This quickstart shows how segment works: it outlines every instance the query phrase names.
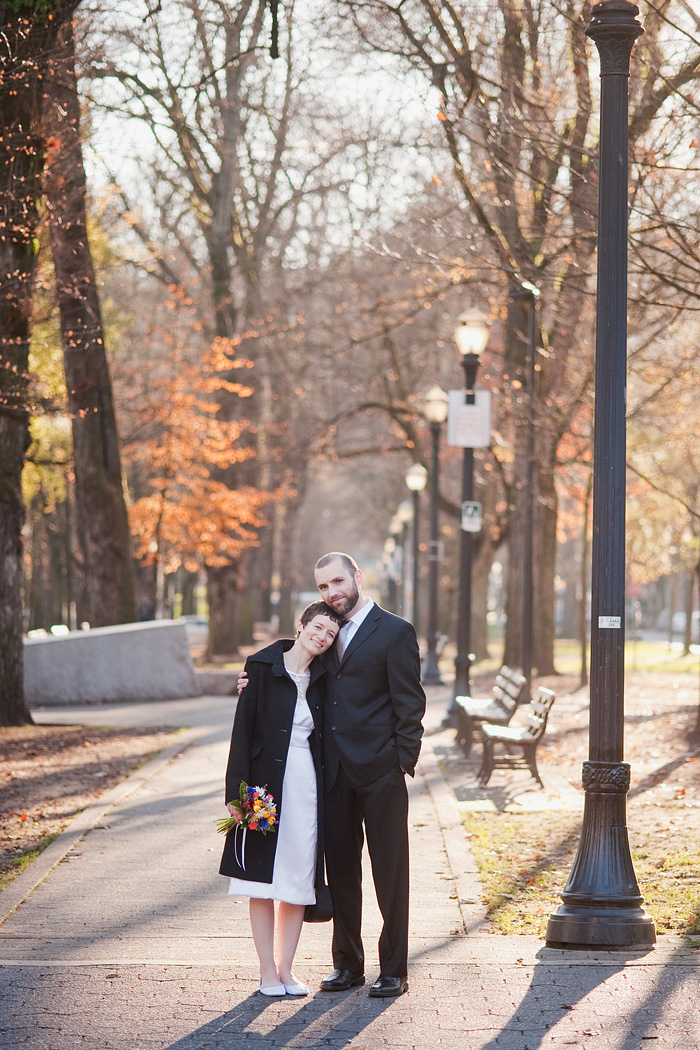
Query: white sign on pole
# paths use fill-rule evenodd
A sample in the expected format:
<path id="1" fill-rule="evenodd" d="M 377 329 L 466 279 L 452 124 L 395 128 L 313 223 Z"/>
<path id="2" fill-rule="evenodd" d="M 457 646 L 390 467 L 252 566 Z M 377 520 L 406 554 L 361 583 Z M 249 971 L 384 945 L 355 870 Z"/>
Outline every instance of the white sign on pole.
<path id="1" fill-rule="evenodd" d="M 462 504 L 462 518 L 461 527 L 463 531 L 477 533 L 481 530 L 482 522 L 482 506 L 480 502 L 474 501 L 464 501 Z"/>
<path id="2" fill-rule="evenodd" d="M 465 391 L 449 391 L 447 442 L 453 447 L 474 448 L 487 447 L 490 443 L 490 414 L 491 392 L 484 390 L 475 390 L 473 404 L 467 404 Z"/>

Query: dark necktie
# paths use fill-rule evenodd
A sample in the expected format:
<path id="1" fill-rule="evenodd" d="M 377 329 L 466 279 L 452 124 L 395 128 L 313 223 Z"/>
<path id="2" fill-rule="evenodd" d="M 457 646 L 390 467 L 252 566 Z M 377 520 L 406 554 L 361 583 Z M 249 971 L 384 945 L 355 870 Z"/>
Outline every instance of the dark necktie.
<path id="1" fill-rule="evenodd" d="M 347 636 L 349 632 L 349 628 L 352 621 L 350 620 L 345 620 L 342 625 L 339 632 L 336 645 L 339 660 L 342 659 L 347 643 Z"/>

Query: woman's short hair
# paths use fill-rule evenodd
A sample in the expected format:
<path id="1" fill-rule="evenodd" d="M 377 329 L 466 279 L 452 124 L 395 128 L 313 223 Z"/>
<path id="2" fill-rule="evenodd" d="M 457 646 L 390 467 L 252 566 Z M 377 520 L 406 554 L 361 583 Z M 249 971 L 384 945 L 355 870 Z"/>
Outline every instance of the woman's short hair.
<path id="1" fill-rule="evenodd" d="M 302 625 L 306 626 L 315 616 L 320 615 L 327 617 L 341 626 L 345 618 L 324 601 L 319 600 L 312 603 L 304 609 L 299 618 Z"/>

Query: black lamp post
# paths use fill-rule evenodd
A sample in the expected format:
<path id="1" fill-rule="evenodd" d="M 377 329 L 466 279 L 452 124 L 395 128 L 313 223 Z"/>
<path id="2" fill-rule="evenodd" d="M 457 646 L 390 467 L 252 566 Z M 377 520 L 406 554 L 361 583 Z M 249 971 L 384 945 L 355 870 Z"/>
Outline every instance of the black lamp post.
<path id="1" fill-rule="evenodd" d="M 440 559 L 439 528 L 439 460 L 441 428 L 447 417 L 447 395 L 440 387 L 434 386 L 426 395 L 424 402 L 424 415 L 430 426 L 432 443 L 430 479 L 431 486 L 430 503 L 429 585 L 428 607 L 427 653 L 422 679 L 424 684 L 433 685 L 443 684 L 439 668 L 437 652 L 438 636 L 438 576 Z"/>
<path id="2" fill-rule="evenodd" d="M 419 577 L 419 498 L 426 485 L 427 479 L 427 469 L 421 464 L 415 463 L 407 471 L 405 477 L 406 484 L 412 494 L 413 510 L 413 536 L 412 579 L 412 621 L 417 634 L 419 629 L 418 622 L 418 612 L 419 604 L 418 599 Z"/>
<path id="3" fill-rule="evenodd" d="M 623 761 L 625 582 L 625 417 L 628 175 L 628 81 L 632 46 L 644 29 L 637 20 L 638 7 L 620 0 L 608 0 L 594 7 L 587 35 L 595 41 L 601 60 L 601 117 L 599 189 L 594 486 L 591 634 L 591 699 L 589 760 L 583 764 L 584 814 L 579 848 L 559 906 L 548 922 L 547 942 L 550 947 L 577 948 L 599 945 L 611 949 L 649 948 L 655 941 L 654 924 L 644 910 L 631 859 L 626 824 L 626 796 L 630 780 L 630 766 Z"/>
<path id="4" fill-rule="evenodd" d="M 455 662 L 455 680 L 453 696 L 447 712 L 448 721 L 456 718 L 456 696 L 470 696 L 470 669 L 472 656 L 470 652 L 471 618 L 472 552 L 472 532 L 462 528 L 460 538 L 460 563 L 457 632 L 457 654 Z M 472 406 L 475 402 L 474 386 L 480 357 L 487 345 L 489 334 L 489 323 L 487 318 L 477 310 L 465 312 L 458 318 L 454 333 L 456 342 L 462 357 L 465 378 L 466 404 Z M 465 447 L 463 457 L 462 486 L 462 505 L 473 501 L 473 476 L 474 456 L 473 447 Z"/>

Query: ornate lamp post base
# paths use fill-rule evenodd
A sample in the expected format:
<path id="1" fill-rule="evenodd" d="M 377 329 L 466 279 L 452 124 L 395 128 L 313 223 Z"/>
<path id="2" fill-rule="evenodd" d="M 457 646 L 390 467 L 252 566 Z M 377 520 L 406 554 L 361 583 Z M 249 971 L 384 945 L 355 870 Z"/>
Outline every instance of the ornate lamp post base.
<path id="1" fill-rule="evenodd" d="M 601 901 L 590 915 L 590 907 L 583 905 L 579 908 L 575 907 L 560 906 L 556 914 L 549 919 L 546 942 L 548 947 L 572 950 L 585 950 L 596 947 L 612 950 L 641 949 L 651 948 L 656 940 L 653 920 L 641 907 L 635 910 L 638 914 L 630 915 L 615 907 L 605 908 Z"/>
<path id="2" fill-rule="evenodd" d="M 572 949 L 596 946 L 619 949 L 651 947 L 656 939 L 653 920 L 644 910 L 630 855 L 625 816 L 625 797 L 631 780 L 628 763 L 589 762 L 583 764 L 583 785 L 586 792 L 582 832 L 577 856 L 562 897 L 563 903 L 549 919 L 546 938 L 548 947 Z"/>

